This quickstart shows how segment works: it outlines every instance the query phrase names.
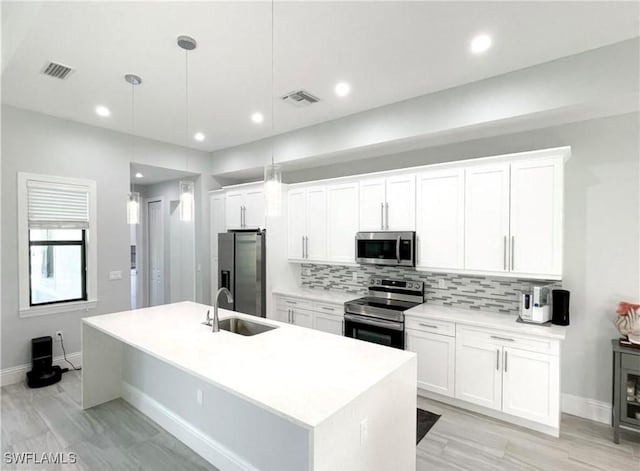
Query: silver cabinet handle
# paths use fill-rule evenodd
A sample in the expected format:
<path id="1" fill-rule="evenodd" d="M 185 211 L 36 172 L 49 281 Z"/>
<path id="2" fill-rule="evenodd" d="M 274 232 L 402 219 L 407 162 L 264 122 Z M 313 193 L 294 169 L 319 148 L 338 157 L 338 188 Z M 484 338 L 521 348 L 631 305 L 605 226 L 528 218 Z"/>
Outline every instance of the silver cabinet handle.
<path id="1" fill-rule="evenodd" d="M 514 271 L 515 269 L 515 250 L 514 252 L 515 244 L 515 236 L 512 236 L 511 239 L 511 270 Z"/>
<path id="2" fill-rule="evenodd" d="M 388 201 L 386 204 L 385 202 L 386 212 L 386 229 L 389 230 L 389 206 Z"/>
<path id="3" fill-rule="evenodd" d="M 308 245 L 308 241 L 309 239 L 307 235 L 305 238 L 305 247 L 306 257 L 308 260 L 309 256 Z"/>
<path id="4" fill-rule="evenodd" d="M 381 230 L 384 230 L 384 203 L 380 203 L 381 209 L 380 218 L 381 216 L 380 222 Z"/>
<path id="5" fill-rule="evenodd" d="M 419 323 L 419 325 L 425 327 L 429 328 L 438 329 L 438 326 L 432 325 L 427 324 Z"/>
<path id="6" fill-rule="evenodd" d="M 505 235 L 503 239 L 503 268 L 506 272 L 507 268 L 507 236 Z"/>
<path id="7" fill-rule="evenodd" d="M 304 236 L 302 236 L 301 241 L 301 258 L 303 258 L 305 257 L 304 244 L 304 240 L 305 240 Z"/>
<path id="8" fill-rule="evenodd" d="M 496 352 L 496 370 L 500 371 L 499 370 L 500 368 L 499 364 L 500 360 L 500 349 L 497 349 Z"/>
<path id="9" fill-rule="evenodd" d="M 511 338 L 508 338 L 496 336 L 491 335 L 493 336 L 490 336 L 491 339 L 498 340 L 513 342 L 515 341 L 515 340 Z"/>
<path id="10" fill-rule="evenodd" d="M 401 261 L 400 258 L 400 252 L 401 236 L 398 236 L 396 240 L 396 256 L 397 262 L 399 265 Z"/>
<path id="11" fill-rule="evenodd" d="M 336 310 L 337 309 L 329 307 L 323 306 L 321 308 L 328 311 L 332 311 L 332 312 Z"/>
<path id="12" fill-rule="evenodd" d="M 242 206 L 242 227 L 246 227 L 246 206 Z"/>
<path id="13" fill-rule="evenodd" d="M 284 302 L 286 302 L 286 303 L 294 305 L 297 305 L 297 302 L 292 301 L 288 300 Z"/>
<path id="14" fill-rule="evenodd" d="M 508 358 L 508 353 L 505 349 L 504 354 L 504 372 L 507 373 L 508 369 L 507 370 Z"/>

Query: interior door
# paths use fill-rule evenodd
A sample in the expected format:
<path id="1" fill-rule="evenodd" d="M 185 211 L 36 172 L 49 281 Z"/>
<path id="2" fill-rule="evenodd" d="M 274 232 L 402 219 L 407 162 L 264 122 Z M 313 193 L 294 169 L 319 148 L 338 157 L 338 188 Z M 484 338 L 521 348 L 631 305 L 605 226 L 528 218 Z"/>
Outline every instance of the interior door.
<path id="1" fill-rule="evenodd" d="M 225 215 L 226 229 L 242 229 L 242 208 L 244 205 L 244 193 L 240 191 L 228 191 L 225 196 Z"/>
<path id="2" fill-rule="evenodd" d="M 303 258 L 303 238 L 306 234 L 306 190 L 301 188 L 288 191 L 288 255 L 289 259 L 300 260 Z"/>
<path id="3" fill-rule="evenodd" d="M 454 386 L 455 366 L 455 337 L 451 337 L 408 329 L 406 333 L 406 340 L 405 349 L 416 353 L 418 361 L 417 383 L 419 388 L 447 396 L 453 397 L 455 390 Z"/>
<path id="4" fill-rule="evenodd" d="M 327 206 L 326 191 L 325 187 L 312 187 L 307 189 L 306 222 L 306 240 L 305 245 L 306 259 L 313 260 L 326 260 L 327 240 Z"/>
<path id="5" fill-rule="evenodd" d="M 384 224 L 385 220 L 384 215 L 385 191 L 385 180 L 381 178 L 377 179 L 368 179 L 360 181 L 360 198 L 359 211 L 360 215 L 359 222 L 360 231 L 379 231 L 384 230 Z"/>
<path id="6" fill-rule="evenodd" d="M 530 352 L 509 347 L 504 347 L 503 366 L 503 412 L 516 416 L 553 426 L 558 426 L 559 420 L 559 401 L 560 393 L 558 381 L 559 358 L 554 356 L 534 352 Z"/>
<path id="7" fill-rule="evenodd" d="M 387 230 L 396 231 L 415 231 L 415 175 L 410 175 L 401 175 L 390 177 L 386 179 L 386 222 L 385 226 Z"/>
<path id="8" fill-rule="evenodd" d="M 511 164 L 511 256 L 510 269 L 515 272 L 533 274 L 562 275 L 562 251 L 563 159 L 560 157 L 516 162 Z"/>
<path id="9" fill-rule="evenodd" d="M 163 212 L 163 202 L 159 200 L 147 202 L 147 230 L 148 252 L 149 296 L 149 306 L 161 305 L 165 303 L 164 294 L 164 235 Z"/>
<path id="10" fill-rule="evenodd" d="M 465 170 L 465 269 L 487 271 L 504 272 L 509 270 L 509 164 L 494 164 L 472 167 Z"/>
<path id="11" fill-rule="evenodd" d="M 417 265 L 421 267 L 436 268 L 449 268 L 460 269 L 464 268 L 464 168 L 430 171 L 417 175 L 417 217 L 416 226 L 418 242 Z"/>
<path id="12" fill-rule="evenodd" d="M 327 261 L 340 262 L 355 263 L 355 235 L 358 230 L 359 198 L 359 187 L 357 182 L 344 184 L 332 185 L 327 188 Z"/>
<path id="13" fill-rule="evenodd" d="M 455 377 L 455 398 L 500 411 L 502 398 L 502 376 L 501 367 L 502 347 L 499 345 L 459 336 L 456 338 Z"/>
<path id="14" fill-rule="evenodd" d="M 262 184 L 261 186 L 248 190 L 245 194 L 245 228 L 257 229 L 258 228 L 265 228 L 265 210 L 264 205 L 265 199 Z"/>

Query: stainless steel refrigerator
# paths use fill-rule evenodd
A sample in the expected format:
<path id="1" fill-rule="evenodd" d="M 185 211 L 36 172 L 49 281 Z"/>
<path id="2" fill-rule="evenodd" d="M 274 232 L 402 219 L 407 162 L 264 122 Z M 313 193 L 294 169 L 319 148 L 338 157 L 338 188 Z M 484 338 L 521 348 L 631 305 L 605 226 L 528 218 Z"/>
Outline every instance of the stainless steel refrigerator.
<path id="1" fill-rule="evenodd" d="M 225 287 L 231 291 L 234 302 L 228 304 L 223 296 L 219 301 L 221 308 L 232 310 L 261 317 L 266 317 L 266 232 L 262 231 L 231 231 L 218 234 L 218 249 L 219 287 Z"/>

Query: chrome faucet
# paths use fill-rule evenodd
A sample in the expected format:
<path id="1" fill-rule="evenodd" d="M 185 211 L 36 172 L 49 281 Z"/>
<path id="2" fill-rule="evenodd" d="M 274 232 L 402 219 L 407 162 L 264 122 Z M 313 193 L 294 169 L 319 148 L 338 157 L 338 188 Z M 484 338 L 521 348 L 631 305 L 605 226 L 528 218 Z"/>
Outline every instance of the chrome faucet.
<path id="1" fill-rule="evenodd" d="M 223 287 L 218 290 L 215 298 L 214 307 L 214 311 L 212 325 L 212 332 L 219 332 L 219 323 L 218 306 L 219 298 L 221 293 L 225 293 L 227 298 L 227 303 L 233 303 L 233 298 L 230 292 L 227 288 Z"/>

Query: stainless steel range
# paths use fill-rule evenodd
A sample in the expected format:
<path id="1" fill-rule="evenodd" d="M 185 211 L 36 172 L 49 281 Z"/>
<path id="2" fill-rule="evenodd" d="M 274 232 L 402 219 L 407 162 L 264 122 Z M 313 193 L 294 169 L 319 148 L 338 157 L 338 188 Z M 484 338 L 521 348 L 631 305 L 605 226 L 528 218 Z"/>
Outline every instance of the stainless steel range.
<path id="1" fill-rule="evenodd" d="M 397 348 L 404 349 L 404 311 L 405 311 L 424 302 L 424 283 L 419 281 L 388 280 L 372 277 L 367 296 L 346 302 L 344 318 L 345 322 L 345 336 Z"/>

